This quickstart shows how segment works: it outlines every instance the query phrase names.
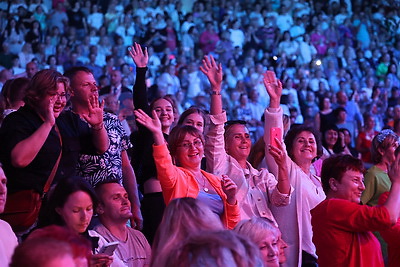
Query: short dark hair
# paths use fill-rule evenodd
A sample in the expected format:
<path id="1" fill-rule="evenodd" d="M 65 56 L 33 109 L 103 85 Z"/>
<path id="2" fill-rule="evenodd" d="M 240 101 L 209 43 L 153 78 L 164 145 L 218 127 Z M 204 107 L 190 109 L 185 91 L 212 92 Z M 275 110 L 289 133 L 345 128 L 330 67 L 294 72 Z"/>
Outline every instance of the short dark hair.
<path id="1" fill-rule="evenodd" d="M 79 72 L 83 72 L 93 74 L 91 70 L 89 68 L 82 66 L 76 66 L 78 67 L 74 67 L 70 68 L 64 72 L 64 76 L 68 77 L 71 81 L 74 79 L 75 75 Z"/>
<path id="2" fill-rule="evenodd" d="M 350 155 L 334 155 L 324 160 L 322 167 L 321 174 L 321 178 L 323 189 L 326 194 L 330 191 L 329 178 L 333 178 L 339 182 L 341 182 L 343 176 L 346 171 L 350 170 L 357 171 L 364 174 L 365 170 L 363 163 L 361 160 Z"/>
<path id="3" fill-rule="evenodd" d="M 302 132 L 308 132 L 312 133 L 316 141 L 317 149 L 317 155 L 315 159 L 313 160 L 315 160 L 321 157 L 323 153 L 322 143 L 321 142 L 321 136 L 319 132 L 314 128 L 309 126 L 303 125 L 293 125 L 288 132 L 284 140 L 287 150 L 287 152 L 290 158 L 294 161 L 293 152 L 293 144 L 297 136 Z"/>

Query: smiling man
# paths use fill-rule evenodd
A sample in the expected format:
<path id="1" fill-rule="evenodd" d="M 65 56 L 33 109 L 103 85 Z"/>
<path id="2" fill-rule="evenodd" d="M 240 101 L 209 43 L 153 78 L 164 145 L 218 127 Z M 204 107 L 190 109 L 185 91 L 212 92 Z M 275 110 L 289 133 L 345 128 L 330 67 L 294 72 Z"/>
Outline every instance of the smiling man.
<path id="1" fill-rule="evenodd" d="M 386 203 L 381 206 L 372 207 L 359 204 L 362 193 L 365 189 L 363 176 L 364 170 L 362 161 L 349 155 L 331 156 L 324 161 L 321 174 L 322 184 L 327 198 L 311 211 L 313 232 L 313 241 L 317 249 L 318 263 L 321 266 L 384 266 L 380 245 L 372 232 L 388 228 L 397 221 L 400 209 L 400 156 L 397 157 L 389 172 L 392 182 L 392 187 Z"/>
<path id="2" fill-rule="evenodd" d="M 128 198 L 128 194 L 124 188 L 117 182 L 110 182 L 99 184 L 95 189 L 99 199 L 99 204 L 97 210 L 101 224 L 94 229 L 110 243 L 118 240 L 119 244 L 114 254 L 117 257 L 128 266 L 136 267 L 143 266 L 149 266 L 150 262 L 151 248 L 143 234 L 139 231 L 133 229 L 126 225 L 128 221 L 132 216 L 131 208 L 131 204 Z"/>

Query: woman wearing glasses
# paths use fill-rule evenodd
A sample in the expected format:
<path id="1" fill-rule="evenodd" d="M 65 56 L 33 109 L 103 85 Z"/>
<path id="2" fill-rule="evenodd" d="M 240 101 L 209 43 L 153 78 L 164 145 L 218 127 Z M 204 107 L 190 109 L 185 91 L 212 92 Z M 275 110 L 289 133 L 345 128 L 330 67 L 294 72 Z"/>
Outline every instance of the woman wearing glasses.
<path id="1" fill-rule="evenodd" d="M 149 129 L 152 133 L 154 138 L 153 153 L 158 175 L 161 185 L 165 202 L 167 204 L 175 198 L 190 197 L 196 198 L 211 208 L 212 211 L 220 217 L 225 227 L 231 229 L 236 225 L 240 218 L 239 209 L 236 199 L 237 185 L 229 178 L 224 176 L 221 178 L 201 170 L 200 166 L 204 151 L 204 139 L 201 132 L 197 129 L 189 125 L 177 126 L 171 130 L 168 140 L 169 152 L 162 131 L 160 121 L 153 110 L 153 118 L 149 117 L 146 113 L 141 110 L 136 110 L 135 114 L 137 121 Z"/>
<path id="2" fill-rule="evenodd" d="M 34 75 L 27 88 L 25 98 L 25 105 L 5 118 L 0 131 L 0 159 L 8 179 L 8 186 L 10 194 L 23 190 L 33 189 L 39 193 L 43 192 L 44 186 L 54 167 L 56 171 L 54 176 L 53 183 L 61 179 L 74 175 L 78 158 L 80 151 L 91 154 L 102 153 L 108 148 L 108 137 L 103 125 L 103 105 L 99 104 L 97 97 L 91 97 L 90 102 L 90 112 L 83 118 L 89 123 L 90 127 L 75 114 L 70 111 L 62 112 L 67 102 L 67 91 L 69 87 L 69 79 L 63 76 L 59 72 L 52 70 L 43 70 Z"/>

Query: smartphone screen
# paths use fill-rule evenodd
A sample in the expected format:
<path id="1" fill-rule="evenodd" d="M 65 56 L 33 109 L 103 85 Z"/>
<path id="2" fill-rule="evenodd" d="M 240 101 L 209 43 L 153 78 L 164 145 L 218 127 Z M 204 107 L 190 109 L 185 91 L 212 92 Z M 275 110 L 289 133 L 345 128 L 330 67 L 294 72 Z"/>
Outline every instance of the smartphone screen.
<path id="1" fill-rule="evenodd" d="M 282 129 L 278 127 L 273 127 L 271 128 L 270 129 L 270 144 L 275 147 L 279 147 L 275 139 L 276 138 L 280 141 L 282 141 Z"/>

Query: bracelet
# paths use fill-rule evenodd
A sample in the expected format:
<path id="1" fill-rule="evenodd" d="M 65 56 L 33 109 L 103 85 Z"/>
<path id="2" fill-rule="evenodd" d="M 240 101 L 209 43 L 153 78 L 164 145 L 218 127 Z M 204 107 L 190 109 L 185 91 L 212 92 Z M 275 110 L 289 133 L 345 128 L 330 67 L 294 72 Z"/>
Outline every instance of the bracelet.
<path id="1" fill-rule="evenodd" d="M 218 91 L 213 91 L 212 90 L 211 95 L 220 95 L 222 94 Z"/>
<path id="2" fill-rule="evenodd" d="M 104 123 L 102 122 L 96 125 L 92 126 L 92 130 L 97 131 L 99 131 L 103 129 L 104 125 Z"/>

